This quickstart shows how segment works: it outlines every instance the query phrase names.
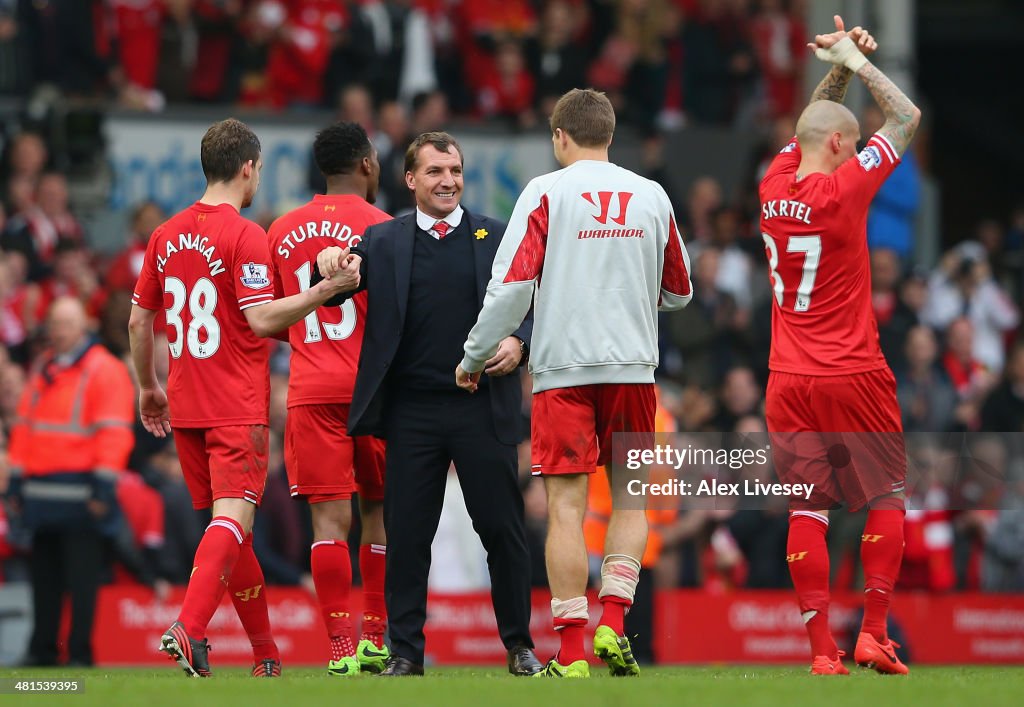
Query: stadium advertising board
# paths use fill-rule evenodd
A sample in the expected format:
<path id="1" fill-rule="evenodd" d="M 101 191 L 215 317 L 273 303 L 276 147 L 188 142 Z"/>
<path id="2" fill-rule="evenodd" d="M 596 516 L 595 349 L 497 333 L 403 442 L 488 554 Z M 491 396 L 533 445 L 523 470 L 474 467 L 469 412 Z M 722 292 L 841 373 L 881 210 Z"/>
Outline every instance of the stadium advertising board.
<path id="1" fill-rule="evenodd" d="M 667 664 L 753 663 L 770 664 L 801 664 L 807 661 L 806 635 L 792 593 L 781 591 L 741 591 L 717 594 L 698 590 L 669 590 L 656 593 L 655 648 L 660 662 Z M 894 635 L 905 647 L 913 664 L 1024 664 L 1024 596 L 969 593 L 940 596 L 900 592 L 893 606 Z M 97 664 L 107 666 L 130 665 L 164 665 L 166 657 L 155 650 L 162 632 L 176 616 L 185 591 L 178 588 L 167 603 L 156 602 L 151 592 L 141 587 L 111 586 L 100 591 L 94 641 Z M 431 595 L 428 602 L 427 661 L 433 664 L 503 664 L 506 654 L 499 640 L 489 593 Z M 286 665 L 320 665 L 328 648 L 315 598 L 301 589 L 273 586 L 268 594 L 271 622 Z M 250 666 L 251 647 L 231 605 L 226 598 L 210 625 L 218 665 Z M 552 655 L 560 643 L 550 624 L 549 594 L 539 590 L 533 593 L 531 630 L 541 657 Z M 849 631 L 859 620 L 860 595 L 838 592 L 832 596 L 831 623 L 841 646 Z M 591 597 L 591 636 L 598 617 L 596 597 Z M 358 588 L 353 593 L 353 607 L 362 605 Z"/>
<path id="2" fill-rule="evenodd" d="M 199 198 L 205 185 L 200 160 L 199 145 L 209 121 L 137 117 L 111 117 L 107 124 L 107 136 L 114 181 L 111 206 L 117 209 L 128 208 L 145 199 L 156 200 L 168 213 L 178 211 Z M 529 179 L 554 168 L 550 139 L 543 135 L 512 136 L 456 131 L 466 159 L 463 205 L 470 209 L 504 220 L 509 216 L 516 199 Z M 321 124 L 254 120 L 248 123 L 260 137 L 264 164 L 260 187 L 249 216 L 267 210 L 276 214 L 305 202 L 310 196 L 307 178 L 313 138 Z"/>

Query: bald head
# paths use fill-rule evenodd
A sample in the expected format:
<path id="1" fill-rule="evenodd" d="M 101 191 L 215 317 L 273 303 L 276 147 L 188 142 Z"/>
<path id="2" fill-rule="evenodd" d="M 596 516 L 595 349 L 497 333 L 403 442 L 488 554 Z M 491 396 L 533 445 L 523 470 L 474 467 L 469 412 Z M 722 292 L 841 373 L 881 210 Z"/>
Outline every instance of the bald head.
<path id="1" fill-rule="evenodd" d="M 859 138 L 859 125 L 853 113 L 841 104 L 826 100 L 820 100 L 810 103 L 797 121 L 797 136 L 803 152 L 824 150 L 830 153 L 834 151 L 832 142 L 834 134 L 839 133 L 852 144 L 848 146 L 855 150 L 855 144 Z"/>
<path id="2" fill-rule="evenodd" d="M 59 297 L 50 307 L 47 326 L 49 340 L 56 354 L 60 355 L 71 352 L 83 342 L 86 336 L 88 319 L 84 306 L 78 299 L 71 297 Z"/>

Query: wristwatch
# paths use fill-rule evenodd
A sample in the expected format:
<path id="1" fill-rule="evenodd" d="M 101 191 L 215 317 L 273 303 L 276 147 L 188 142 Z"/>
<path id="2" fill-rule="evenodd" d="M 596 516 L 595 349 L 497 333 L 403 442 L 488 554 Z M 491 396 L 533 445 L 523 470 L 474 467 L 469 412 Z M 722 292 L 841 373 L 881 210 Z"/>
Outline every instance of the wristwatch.
<path id="1" fill-rule="evenodd" d="M 529 348 L 527 344 L 524 340 L 520 339 L 520 347 L 521 359 L 520 363 L 527 358 L 529 352 Z"/>

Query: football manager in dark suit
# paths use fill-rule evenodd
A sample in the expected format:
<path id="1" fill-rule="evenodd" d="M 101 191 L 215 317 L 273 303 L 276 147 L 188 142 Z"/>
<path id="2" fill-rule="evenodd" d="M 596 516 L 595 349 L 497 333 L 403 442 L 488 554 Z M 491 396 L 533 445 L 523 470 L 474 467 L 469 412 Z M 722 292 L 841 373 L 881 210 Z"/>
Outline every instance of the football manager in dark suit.
<path id="1" fill-rule="evenodd" d="M 493 604 L 500 636 L 507 650 L 510 673 L 528 676 L 541 670 L 530 635 L 530 565 L 517 472 L 521 393 L 518 370 L 529 347 L 532 318 L 505 340 L 487 365 L 481 386 L 474 395 L 457 388 L 451 376 L 451 362 L 462 358 L 462 345 L 478 315 L 505 224 L 464 210 L 459 204 L 463 185 L 463 154 L 457 142 L 447 133 L 431 132 L 417 136 L 405 154 L 406 184 L 415 194 L 416 212 L 369 228 L 352 252 L 333 247 L 321 252 L 317 266 L 325 278 L 342 268 L 361 268 L 360 288 L 368 291 L 367 319 L 348 425 L 351 435 L 373 435 L 387 439 L 385 521 L 388 540 L 386 590 L 392 657 L 382 675 L 422 675 L 430 546 L 438 525 L 449 466 L 454 463 L 469 513 L 487 554 Z"/>

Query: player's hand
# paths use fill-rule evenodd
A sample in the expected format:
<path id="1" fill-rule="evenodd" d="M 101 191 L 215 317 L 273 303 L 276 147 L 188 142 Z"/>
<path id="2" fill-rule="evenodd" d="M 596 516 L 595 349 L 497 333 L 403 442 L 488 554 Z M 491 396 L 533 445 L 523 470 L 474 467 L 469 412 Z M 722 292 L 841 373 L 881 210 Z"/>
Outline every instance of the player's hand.
<path id="1" fill-rule="evenodd" d="M 345 254 L 338 269 L 329 277 L 319 284 L 332 296 L 352 291 L 358 288 L 361 279 L 360 272 L 361 258 L 357 255 L 349 255 L 346 248 Z"/>
<path id="2" fill-rule="evenodd" d="M 332 246 L 321 251 L 317 256 L 317 267 L 322 276 L 326 279 L 331 279 L 336 272 L 344 267 L 346 257 L 349 255 L 349 249 Z"/>
<path id="3" fill-rule="evenodd" d="M 844 38 L 848 36 L 842 17 L 838 15 L 834 15 L 834 19 L 836 31 L 832 33 L 816 35 L 814 41 L 806 45 L 813 51 L 820 49 L 827 49 L 833 46 Z"/>
<path id="4" fill-rule="evenodd" d="M 868 56 L 874 53 L 878 48 L 877 40 L 866 30 L 858 26 L 849 31 L 848 36 L 853 40 L 857 47 L 864 56 Z"/>
<path id="5" fill-rule="evenodd" d="M 522 348 L 520 339 L 514 336 L 510 336 L 501 341 L 495 356 L 485 361 L 484 372 L 493 377 L 503 376 L 512 373 L 518 366 L 522 357 Z"/>
<path id="6" fill-rule="evenodd" d="M 840 58 L 830 56 L 828 52 L 818 50 L 829 50 L 845 38 L 849 37 L 861 54 L 867 56 L 876 51 L 878 47 L 877 42 L 868 31 L 859 26 L 847 31 L 843 20 L 841 16 L 835 14 L 834 19 L 836 31 L 832 33 L 821 35 L 816 35 L 815 40 L 807 45 L 821 60 L 841 65 L 844 61 L 834 60 Z"/>
<path id="7" fill-rule="evenodd" d="M 150 390 L 143 389 L 140 394 L 139 410 L 143 426 L 149 432 L 159 438 L 163 438 L 172 431 L 169 419 L 169 408 L 167 396 L 163 389 L 158 386 L 154 389 Z"/>
<path id="8" fill-rule="evenodd" d="M 479 381 L 481 377 L 481 372 L 470 373 L 464 370 L 460 363 L 456 369 L 455 375 L 456 379 L 456 383 L 459 388 L 466 390 L 471 393 L 475 393 L 478 387 Z"/>

